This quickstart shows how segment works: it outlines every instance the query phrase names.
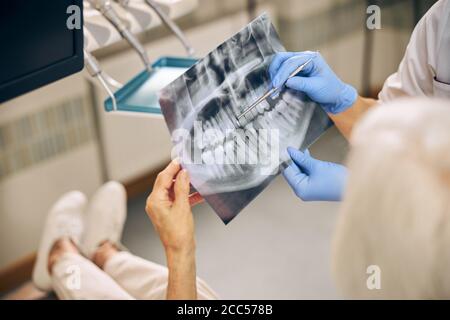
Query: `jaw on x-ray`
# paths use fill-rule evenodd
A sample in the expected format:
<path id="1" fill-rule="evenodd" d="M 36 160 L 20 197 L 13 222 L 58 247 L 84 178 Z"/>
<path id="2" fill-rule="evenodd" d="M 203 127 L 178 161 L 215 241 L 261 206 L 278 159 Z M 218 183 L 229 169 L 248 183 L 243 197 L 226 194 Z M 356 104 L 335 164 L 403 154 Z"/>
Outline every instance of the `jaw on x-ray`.
<path id="1" fill-rule="evenodd" d="M 237 121 L 238 115 L 269 89 L 270 81 L 267 71 L 273 56 L 276 52 L 285 51 L 267 15 L 265 14 L 256 19 L 235 35 L 223 43 L 160 92 L 160 100 L 161 108 L 175 145 L 173 156 L 178 156 L 190 175 L 192 184 L 211 206 L 225 223 L 229 222 L 249 203 L 259 194 L 290 160 L 286 150 L 288 146 L 305 149 L 321 135 L 330 125 L 330 120 L 320 107 L 302 94 L 288 89 L 283 90 L 278 97 L 264 101 L 248 114 L 244 123 Z"/>

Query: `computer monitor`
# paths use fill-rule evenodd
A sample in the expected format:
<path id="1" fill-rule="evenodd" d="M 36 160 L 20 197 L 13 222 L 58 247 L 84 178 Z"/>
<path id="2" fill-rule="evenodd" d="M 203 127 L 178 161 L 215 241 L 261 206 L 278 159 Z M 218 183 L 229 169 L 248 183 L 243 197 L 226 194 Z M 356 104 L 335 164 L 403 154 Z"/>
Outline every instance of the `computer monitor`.
<path id="1" fill-rule="evenodd" d="M 0 103 L 53 82 L 80 71 L 84 67 L 83 46 L 83 31 L 82 16 L 83 0 L 0 0 L 0 7 Z M 77 5 L 80 10 L 81 28 L 69 28 L 67 22 L 75 11 L 67 11 L 70 6 Z"/>

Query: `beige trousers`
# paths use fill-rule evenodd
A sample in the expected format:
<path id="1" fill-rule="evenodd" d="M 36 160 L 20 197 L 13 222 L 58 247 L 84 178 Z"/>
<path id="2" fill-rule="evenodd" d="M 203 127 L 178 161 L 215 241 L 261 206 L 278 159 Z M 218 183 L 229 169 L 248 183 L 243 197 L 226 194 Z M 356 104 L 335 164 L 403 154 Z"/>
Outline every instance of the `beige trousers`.
<path id="1" fill-rule="evenodd" d="M 72 253 L 66 253 L 61 258 L 53 267 L 52 272 L 52 281 L 53 287 L 57 295 L 61 299 L 74 299 L 99 300 L 103 299 L 116 300 L 128 300 L 132 299 L 153 300 L 160 300 L 166 298 L 166 291 L 168 279 L 168 273 L 167 268 L 135 256 L 127 252 L 119 252 L 107 261 L 103 270 L 99 268 L 89 260 L 80 255 Z M 198 298 L 202 300 L 214 299 L 218 298 L 214 291 L 201 279 L 197 279 Z"/>

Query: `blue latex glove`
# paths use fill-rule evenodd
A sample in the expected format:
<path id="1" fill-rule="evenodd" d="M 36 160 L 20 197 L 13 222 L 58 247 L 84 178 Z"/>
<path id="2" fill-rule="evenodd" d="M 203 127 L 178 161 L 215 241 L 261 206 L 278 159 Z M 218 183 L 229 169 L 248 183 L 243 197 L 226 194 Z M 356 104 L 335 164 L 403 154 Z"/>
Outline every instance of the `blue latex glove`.
<path id="1" fill-rule="evenodd" d="M 347 168 L 339 164 L 317 160 L 311 157 L 308 150 L 302 152 L 293 148 L 289 147 L 288 152 L 293 162 L 283 171 L 283 175 L 297 196 L 304 201 L 341 201 L 347 178 Z"/>
<path id="2" fill-rule="evenodd" d="M 281 88 L 285 82 L 286 87 L 303 92 L 312 100 L 322 105 L 323 109 L 329 113 L 336 114 L 344 111 L 355 103 L 358 96 L 357 91 L 351 86 L 343 82 L 339 79 L 319 53 L 315 52 L 283 52 L 275 54 L 273 59 L 269 68 L 269 74 L 272 80 L 272 87 Z M 298 75 L 286 81 L 289 76 L 295 69 L 310 59 L 314 58 Z"/>

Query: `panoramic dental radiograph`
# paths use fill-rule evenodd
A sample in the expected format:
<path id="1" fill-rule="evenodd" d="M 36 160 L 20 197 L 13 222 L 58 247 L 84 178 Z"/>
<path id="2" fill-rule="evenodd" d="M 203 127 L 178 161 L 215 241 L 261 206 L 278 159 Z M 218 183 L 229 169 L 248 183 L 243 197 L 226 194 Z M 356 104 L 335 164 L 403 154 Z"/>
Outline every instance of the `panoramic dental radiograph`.
<path id="1" fill-rule="evenodd" d="M 172 156 L 180 159 L 182 166 L 188 170 L 193 187 L 201 194 L 225 223 L 230 221 L 266 187 L 270 182 L 291 160 L 286 150 L 289 145 L 304 150 L 320 136 L 331 124 L 328 117 L 317 104 L 309 100 L 306 96 L 288 89 L 283 89 L 278 96 L 269 98 L 259 104 L 241 120 L 237 120 L 238 116 L 250 105 L 266 92 L 270 85 L 270 79 L 267 70 L 273 56 L 276 52 L 285 51 L 268 16 L 264 14 L 256 19 L 235 35 L 223 43 L 161 91 L 160 98 L 161 108 L 172 137 L 174 147 Z"/>

